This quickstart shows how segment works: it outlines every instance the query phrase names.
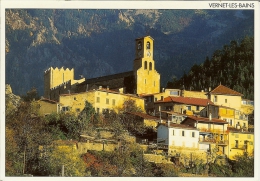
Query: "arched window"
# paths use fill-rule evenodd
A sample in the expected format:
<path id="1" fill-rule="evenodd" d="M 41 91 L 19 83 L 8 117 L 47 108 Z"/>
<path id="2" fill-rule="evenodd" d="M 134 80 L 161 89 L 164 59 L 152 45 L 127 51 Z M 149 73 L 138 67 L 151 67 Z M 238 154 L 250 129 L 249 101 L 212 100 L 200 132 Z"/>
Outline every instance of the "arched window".
<path id="1" fill-rule="evenodd" d="M 142 46 L 141 42 L 138 42 L 137 49 L 140 50 L 142 49 Z"/>
<path id="2" fill-rule="evenodd" d="M 146 44 L 146 48 L 149 49 L 150 49 L 150 44 L 149 40 Z"/>
<path id="3" fill-rule="evenodd" d="M 144 69 L 147 69 L 147 61 L 145 61 L 144 64 Z"/>
<path id="4" fill-rule="evenodd" d="M 152 63 L 150 61 L 149 66 L 149 70 L 152 70 Z"/>

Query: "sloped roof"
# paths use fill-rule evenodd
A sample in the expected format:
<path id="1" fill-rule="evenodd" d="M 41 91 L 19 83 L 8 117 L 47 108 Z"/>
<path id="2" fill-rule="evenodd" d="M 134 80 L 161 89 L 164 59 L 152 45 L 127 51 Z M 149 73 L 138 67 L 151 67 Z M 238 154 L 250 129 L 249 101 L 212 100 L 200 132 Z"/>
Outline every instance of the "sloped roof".
<path id="1" fill-rule="evenodd" d="M 197 122 L 208 123 L 216 123 L 223 124 L 227 124 L 229 123 L 225 121 L 220 119 L 213 118 L 210 120 L 209 118 L 197 116 L 189 116 L 183 120 L 181 124 L 186 124 L 184 123 L 188 120 L 192 120 Z"/>
<path id="2" fill-rule="evenodd" d="M 160 118 L 149 115 L 144 113 L 138 112 L 128 112 L 126 113 L 131 114 L 145 119 L 156 120 L 160 120 Z"/>
<path id="3" fill-rule="evenodd" d="M 133 71 L 130 71 L 126 72 L 120 73 L 109 75 L 104 76 L 93 78 L 87 79 L 83 82 L 76 85 L 76 86 L 80 86 L 81 85 L 94 83 L 102 81 L 108 81 L 114 79 L 126 77 L 133 76 L 134 74 L 134 72 Z"/>
<path id="4" fill-rule="evenodd" d="M 90 90 L 86 92 L 73 93 L 67 94 L 60 94 L 60 96 L 70 96 L 82 94 L 88 94 L 90 92 L 97 92 L 97 91 L 110 93 L 114 94 L 118 94 L 122 95 L 136 98 L 141 99 L 145 99 L 142 97 L 140 97 L 134 94 L 129 94 L 121 93 L 117 91 L 109 89 L 104 88 L 100 88 L 102 89 Z"/>
<path id="5" fill-rule="evenodd" d="M 48 99 L 44 98 L 40 99 L 39 101 L 49 102 L 47 103 L 55 104 L 59 104 L 59 103 L 53 100 Z"/>
<path id="6" fill-rule="evenodd" d="M 162 125 L 163 125 L 170 128 L 179 128 L 188 129 L 192 129 L 197 130 L 197 128 L 187 125 L 183 124 L 169 123 L 171 124 L 165 123 L 160 123 L 159 126 Z"/>
<path id="7" fill-rule="evenodd" d="M 182 97 L 168 96 L 170 97 L 166 97 L 163 101 L 158 101 L 155 103 L 168 102 L 173 102 L 185 104 L 190 105 L 207 106 L 209 104 L 213 105 L 214 104 L 211 100 L 207 99 L 198 98 L 186 97 Z"/>
<path id="8" fill-rule="evenodd" d="M 215 89 L 210 92 L 210 94 L 214 94 L 229 95 L 242 96 L 244 95 L 231 89 L 225 86 L 221 85 L 219 85 L 219 86 L 215 88 Z"/>

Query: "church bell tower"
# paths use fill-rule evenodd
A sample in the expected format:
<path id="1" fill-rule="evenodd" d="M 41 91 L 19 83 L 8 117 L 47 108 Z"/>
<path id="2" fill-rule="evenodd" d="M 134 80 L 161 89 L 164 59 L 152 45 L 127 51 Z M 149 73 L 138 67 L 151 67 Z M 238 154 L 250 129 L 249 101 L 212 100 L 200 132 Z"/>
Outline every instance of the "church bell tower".
<path id="1" fill-rule="evenodd" d="M 135 42 L 135 53 L 134 68 L 134 72 L 136 83 L 136 93 L 139 94 L 148 94 L 159 93 L 160 89 L 160 75 L 155 69 L 155 62 L 153 59 L 154 42 L 153 38 L 149 36 L 146 36 L 141 38 L 137 38 Z"/>

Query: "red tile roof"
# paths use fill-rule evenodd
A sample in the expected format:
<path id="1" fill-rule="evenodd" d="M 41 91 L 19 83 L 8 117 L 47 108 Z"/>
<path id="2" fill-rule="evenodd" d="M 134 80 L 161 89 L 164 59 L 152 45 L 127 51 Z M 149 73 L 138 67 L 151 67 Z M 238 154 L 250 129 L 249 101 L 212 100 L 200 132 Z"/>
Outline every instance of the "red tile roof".
<path id="1" fill-rule="evenodd" d="M 222 85 L 219 85 L 219 86 L 215 88 L 215 89 L 210 92 L 210 94 L 216 94 L 229 95 L 242 96 L 244 95 L 231 89 Z"/>
<path id="2" fill-rule="evenodd" d="M 224 121 L 224 120 L 212 118 L 210 121 L 209 118 L 197 116 L 189 116 L 183 120 L 182 123 L 185 124 L 186 120 L 193 120 L 198 122 L 213 123 L 228 124 L 228 122 Z"/>
<path id="3" fill-rule="evenodd" d="M 185 104 L 190 105 L 207 106 L 209 104 L 213 105 L 214 104 L 211 100 L 207 99 L 198 98 L 186 97 L 182 97 L 168 96 L 170 97 L 166 97 L 163 101 L 158 101 L 155 103 L 166 102 L 173 102 Z"/>

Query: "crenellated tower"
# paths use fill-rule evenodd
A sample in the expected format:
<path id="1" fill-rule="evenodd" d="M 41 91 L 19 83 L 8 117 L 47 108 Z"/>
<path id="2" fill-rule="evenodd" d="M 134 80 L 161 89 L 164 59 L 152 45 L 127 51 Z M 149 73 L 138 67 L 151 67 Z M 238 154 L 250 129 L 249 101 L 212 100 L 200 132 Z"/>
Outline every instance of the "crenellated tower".
<path id="1" fill-rule="evenodd" d="M 63 84 L 68 81 L 73 80 L 74 80 L 74 69 L 67 69 L 69 68 L 64 69 L 63 67 L 59 69 L 59 68 L 56 67 L 56 68 L 51 67 L 45 71 L 44 74 L 44 97 L 48 99 L 50 99 L 51 95 L 50 97 L 51 88 L 52 89 L 62 84 Z"/>

